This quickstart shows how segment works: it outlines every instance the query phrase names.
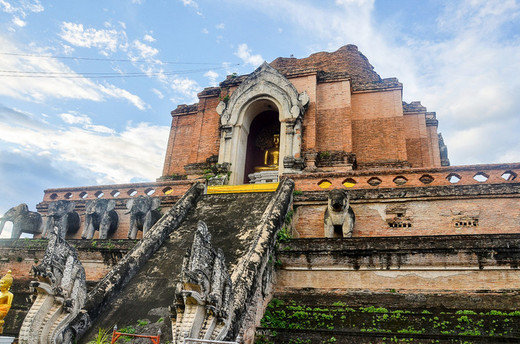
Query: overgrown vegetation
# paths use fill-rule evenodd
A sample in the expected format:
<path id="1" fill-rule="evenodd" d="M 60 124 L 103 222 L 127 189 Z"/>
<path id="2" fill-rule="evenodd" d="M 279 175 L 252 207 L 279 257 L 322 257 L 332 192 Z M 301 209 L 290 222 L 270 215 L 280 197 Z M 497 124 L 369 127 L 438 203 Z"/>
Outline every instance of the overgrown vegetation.
<path id="1" fill-rule="evenodd" d="M 413 341 L 414 335 L 453 336 L 461 337 L 460 342 L 471 342 L 471 336 L 486 337 L 511 337 L 520 340 L 520 311 L 507 312 L 499 311 L 478 312 L 473 310 L 439 311 L 427 309 L 417 310 L 388 309 L 383 307 L 370 306 L 366 307 L 351 307 L 340 301 L 332 303 L 329 307 L 300 304 L 293 300 L 289 301 L 274 299 L 269 303 L 260 324 L 264 330 L 256 343 L 268 343 L 278 335 L 281 329 L 286 330 L 330 330 L 366 333 L 389 334 L 382 342 L 388 343 L 397 342 L 401 343 Z"/>
<path id="2" fill-rule="evenodd" d="M 227 177 L 228 181 L 231 174 L 231 172 L 229 169 L 231 164 L 227 163 L 222 164 L 214 163 L 207 168 L 208 169 L 203 170 L 203 178 L 207 180 L 207 181 L 213 178 L 220 178 Z"/>
<path id="3" fill-rule="evenodd" d="M 111 339 L 112 331 L 111 329 L 99 328 L 98 331 L 97 337 L 93 340 L 88 342 L 88 344 L 103 344 L 110 343 Z"/>
<path id="4" fill-rule="evenodd" d="M 97 336 L 94 340 L 88 342 L 88 344 L 101 344 L 110 343 L 111 341 L 113 331 L 113 327 L 107 329 L 103 328 L 99 328 Z M 129 325 L 125 327 L 117 329 L 117 332 L 128 334 L 140 334 L 143 330 L 142 328 L 150 324 L 150 321 L 146 319 L 138 320 L 136 326 Z M 132 341 L 132 337 L 122 336 L 115 342 L 120 344 L 125 343 Z M 164 318 L 162 317 L 157 320 L 156 324 L 164 322 Z"/>

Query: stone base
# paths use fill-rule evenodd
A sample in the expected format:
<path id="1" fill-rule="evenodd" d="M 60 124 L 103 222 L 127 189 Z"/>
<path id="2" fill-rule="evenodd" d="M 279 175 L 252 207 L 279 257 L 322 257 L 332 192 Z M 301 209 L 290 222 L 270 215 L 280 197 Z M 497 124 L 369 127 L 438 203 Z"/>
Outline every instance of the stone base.
<path id="1" fill-rule="evenodd" d="M 250 183 L 254 184 L 261 183 L 275 183 L 279 181 L 278 176 L 278 171 L 260 171 L 262 172 L 257 172 L 249 174 L 248 176 L 250 180 Z"/>
<path id="2" fill-rule="evenodd" d="M 209 186 L 224 185 L 228 184 L 228 178 L 229 177 L 227 175 L 212 177 L 208 180 L 208 184 Z"/>

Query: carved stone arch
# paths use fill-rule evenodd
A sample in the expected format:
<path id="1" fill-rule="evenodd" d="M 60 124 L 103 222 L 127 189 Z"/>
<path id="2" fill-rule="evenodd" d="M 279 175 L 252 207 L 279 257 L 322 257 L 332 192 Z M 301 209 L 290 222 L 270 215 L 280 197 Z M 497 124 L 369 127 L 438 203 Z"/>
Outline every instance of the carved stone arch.
<path id="1" fill-rule="evenodd" d="M 219 155 L 219 163 L 231 163 L 230 184 L 241 184 L 244 179 L 244 174 L 247 138 L 249 133 L 251 123 L 256 116 L 268 108 L 274 108 L 278 111 L 280 124 L 280 137 L 279 174 L 299 171 L 303 166 L 300 156 L 301 148 L 301 131 L 302 117 L 310 99 L 305 92 L 299 93 L 291 82 L 275 69 L 265 62 L 261 66 L 248 76 L 232 94 L 227 102 L 220 102 L 216 110 L 221 117 L 221 137 Z"/>

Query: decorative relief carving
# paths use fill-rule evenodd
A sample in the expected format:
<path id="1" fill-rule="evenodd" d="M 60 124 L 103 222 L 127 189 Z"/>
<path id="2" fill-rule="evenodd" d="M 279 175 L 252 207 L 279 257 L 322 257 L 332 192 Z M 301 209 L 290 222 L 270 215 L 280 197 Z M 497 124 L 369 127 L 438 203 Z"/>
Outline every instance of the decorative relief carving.
<path id="1" fill-rule="evenodd" d="M 451 209 L 452 217 L 452 226 L 459 229 L 462 228 L 474 228 L 479 226 L 479 220 L 480 210 L 459 210 Z"/>
<path id="2" fill-rule="evenodd" d="M 182 343 L 184 337 L 198 339 L 221 340 L 225 337 L 229 329 L 231 290 L 231 280 L 227 270 L 222 251 L 214 249 L 211 244 L 211 236 L 205 223 L 199 220 L 191 250 L 187 251 L 182 267 L 181 278 L 176 287 L 174 304 L 171 308 L 172 314 L 172 331 L 174 343 Z"/>
<path id="3" fill-rule="evenodd" d="M 85 302 L 87 293 L 85 271 L 77 255 L 76 250 L 54 231 L 49 234 L 49 242 L 44 256 L 40 264 L 32 267 L 31 273 L 38 280 L 31 282 L 31 288 L 37 292 L 35 300 L 24 320 L 19 335 L 19 343 L 27 344 L 50 343 L 71 343 L 76 332 L 68 326 L 80 311 Z"/>
<path id="4" fill-rule="evenodd" d="M 74 233 L 80 228 L 80 219 L 79 215 L 75 210 L 75 205 L 74 201 L 61 200 L 48 203 L 47 220 L 41 237 L 46 238 L 52 233 L 56 233 L 59 237 L 64 239 L 69 232 Z"/>
<path id="5" fill-rule="evenodd" d="M 219 152 L 219 163 L 227 162 L 232 164 L 231 183 L 242 183 L 245 163 L 245 150 L 241 149 L 248 135 L 248 125 L 259 112 L 262 107 L 269 108 L 278 112 L 280 143 L 280 156 L 283 162 L 285 158 L 299 158 L 301 151 L 301 119 L 309 103 L 309 97 L 305 92 L 299 93 L 291 82 L 275 69 L 265 62 L 252 73 L 245 78 L 233 92 L 226 103 L 221 102 L 217 107 L 217 111 L 222 111 L 220 121 L 221 127 L 221 138 Z M 300 172 L 304 164 L 290 164 L 284 164 L 281 172 Z"/>
<path id="6" fill-rule="evenodd" d="M 160 198 L 153 198 L 149 196 L 143 196 L 141 195 L 136 198 L 128 200 L 126 206 L 130 214 L 130 222 L 128 236 L 129 239 L 135 239 L 137 235 L 138 230 L 142 230 L 144 236 L 149 229 L 158 221 L 161 216 L 160 212 L 157 210 L 160 206 L 161 202 Z"/>
<path id="7" fill-rule="evenodd" d="M 394 205 L 392 206 L 387 206 L 386 211 L 386 222 L 390 228 L 412 228 L 412 218 L 406 214 L 408 210 L 405 205 Z"/>
<path id="8" fill-rule="evenodd" d="M 2 233 L 4 226 L 7 221 L 11 221 L 13 224 L 11 234 L 11 239 L 20 239 L 21 233 L 40 234 L 42 231 L 42 218 L 40 214 L 36 212 L 29 211 L 28 206 L 24 203 L 19 205 L 8 210 L 3 216 L 0 220 L 0 233 Z"/>
<path id="9" fill-rule="evenodd" d="M 344 190 L 338 189 L 334 189 L 329 192 L 328 199 L 328 203 L 324 218 L 325 228 L 325 237 L 329 238 L 336 237 L 350 237 L 352 236 L 355 219 L 355 215 L 349 203 L 349 194 Z"/>
<path id="10" fill-rule="evenodd" d="M 108 233 L 111 232 L 111 233 L 115 232 L 118 226 L 119 217 L 115 209 L 116 204 L 115 200 L 99 199 L 91 200 L 86 203 L 85 212 L 85 220 L 84 229 L 82 235 L 82 239 L 92 239 L 95 231 L 99 231 L 99 239 L 107 239 Z"/>
<path id="11" fill-rule="evenodd" d="M 226 108 L 226 103 L 224 101 L 220 101 L 216 108 L 217 114 L 221 116 L 224 111 Z"/>

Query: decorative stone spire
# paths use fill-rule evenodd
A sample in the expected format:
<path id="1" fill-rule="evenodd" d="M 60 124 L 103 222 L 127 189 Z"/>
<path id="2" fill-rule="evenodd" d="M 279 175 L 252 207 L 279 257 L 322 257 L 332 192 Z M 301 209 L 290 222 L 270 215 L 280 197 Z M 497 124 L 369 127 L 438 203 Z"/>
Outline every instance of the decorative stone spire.
<path id="1" fill-rule="evenodd" d="M 192 247 L 187 252 L 183 262 L 181 274 L 181 279 L 177 284 L 175 294 L 175 304 L 171 307 L 172 313 L 172 331 L 174 343 L 182 343 L 184 337 L 200 339 L 222 340 L 228 332 L 229 326 L 229 307 L 231 295 L 231 280 L 225 264 L 224 256 L 221 250 L 215 250 L 211 244 L 211 236 L 205 223 L 199 220 Z"/>

